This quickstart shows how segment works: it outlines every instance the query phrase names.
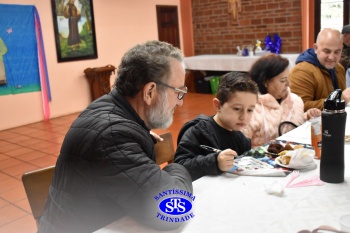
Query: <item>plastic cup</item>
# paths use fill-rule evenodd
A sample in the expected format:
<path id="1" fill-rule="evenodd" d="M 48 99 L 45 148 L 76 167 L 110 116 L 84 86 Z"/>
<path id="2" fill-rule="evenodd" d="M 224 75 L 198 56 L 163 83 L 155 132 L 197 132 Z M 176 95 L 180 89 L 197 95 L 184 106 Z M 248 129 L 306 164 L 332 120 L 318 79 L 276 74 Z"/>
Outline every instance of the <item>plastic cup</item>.
<path id="1" fill-rule="evenodd" d="M 350 232 L 350 214 L 344 214 L 346 215 L 342 215 L 340 218 L 340 226 L 342 231 Z"/>

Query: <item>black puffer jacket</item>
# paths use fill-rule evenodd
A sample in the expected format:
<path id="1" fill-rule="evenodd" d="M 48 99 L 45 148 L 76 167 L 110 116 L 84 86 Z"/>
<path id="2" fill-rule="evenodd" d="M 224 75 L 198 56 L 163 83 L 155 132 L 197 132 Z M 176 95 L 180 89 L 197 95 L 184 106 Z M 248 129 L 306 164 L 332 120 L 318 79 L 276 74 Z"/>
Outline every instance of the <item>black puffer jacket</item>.
<path id="1" fill-rule="evenodd" d="M 39 232 L 59 233 L 70 232 L 92 232 L 127 214 L 152 227 L 160 229 L 175 228 L 179 226 L 163 222 L 156 218 L 159 203 L 155 201 L 155 196 L 164 190 L 175 189 L 185 190 L 192 193 L 192 181 L 190 175 L 184 167 L 178 164 L 171 164 L 161 170 L 155 162 L 154 145 L 155 139 L 149 134 L 149 130 L 125 98 L 120 95 L 114 88 L 111 93 L 102 97 L 90 104 L 86 110 L 82 112 L 72 125 L 65 138 L 58 158 L 45 212 L 40 221 Z"/>

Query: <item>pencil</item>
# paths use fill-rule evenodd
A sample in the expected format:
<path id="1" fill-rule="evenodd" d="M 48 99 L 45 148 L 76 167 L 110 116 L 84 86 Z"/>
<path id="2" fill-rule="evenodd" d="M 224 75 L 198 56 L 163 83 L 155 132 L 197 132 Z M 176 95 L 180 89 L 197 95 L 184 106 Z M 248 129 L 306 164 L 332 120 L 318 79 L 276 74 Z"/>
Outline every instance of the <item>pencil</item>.
<path id="1" fill-rule="evenodd" d="M 218 149 L 208 146 L 204 145 L 201 145 L 199 146 L 207 150 L 214 152 L 220 153 L 221 151 L 222 150 Z"/>
<path id="2" fill-rule="evenodd" d="M 199 146 L 209 151 L 220 153 L 222 150 L 218 149 L 208 146 L 204 145 L 201 145 Z M 232 168 L 227 171 L 228 172 L 232 172 L 238 169 L 239 167 L 234 164 L 236 163 L 232 164 L 234 165 Z"/>

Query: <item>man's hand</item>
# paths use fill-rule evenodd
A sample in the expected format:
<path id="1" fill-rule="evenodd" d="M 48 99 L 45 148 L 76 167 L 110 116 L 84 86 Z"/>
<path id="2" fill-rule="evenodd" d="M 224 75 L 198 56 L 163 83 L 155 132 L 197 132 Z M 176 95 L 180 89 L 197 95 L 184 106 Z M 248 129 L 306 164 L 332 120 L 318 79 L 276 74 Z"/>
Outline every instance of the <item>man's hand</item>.
<path id="1" fill-rule="evenodd" d="M 315 118 L 322 115 L 320 114 L 322 113 L 321 110 L 320 110 L 317 108 L 312 108 L 308 110 L 307 109 L 306 115 L 307 113 L 307 118 L 308 120 L 311 119 Z"/>
<path id="2" fill-rule="evenodd" d="M 342 97 L 341 97 L 344 101 L 345 99 L 345 104 L 347 105 L 350 101 L 350 87 L 346 88 L 346 89 L 342 91 Z"/>

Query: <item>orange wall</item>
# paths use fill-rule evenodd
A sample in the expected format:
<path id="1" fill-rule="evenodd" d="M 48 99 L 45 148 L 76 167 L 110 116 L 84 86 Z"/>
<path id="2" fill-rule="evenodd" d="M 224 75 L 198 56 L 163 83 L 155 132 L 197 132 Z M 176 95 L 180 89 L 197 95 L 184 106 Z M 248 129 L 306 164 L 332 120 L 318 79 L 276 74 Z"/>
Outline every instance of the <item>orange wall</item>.
<path id="1" fill-rule="evenodd" d="M 313 31 L 314 29 L 314 21 L 315 23 L 314 16 L 314 1 L 312 0 L 299 0 L 301 1 L 302 11 L 302 47 L 303 51 L 307 49 L 312 47 L 315 40 Z"/>
<path id="2" fill-rule="evenodd" d="M 193 56 L 194 54 L 193 30 L 192 17 L 192 1 L 190 0 L 180 0 L 180 7 L 182 22 L 183 42 L 182 50 L 183 50 L 185 56 Z"/>
<path id="3" fill-rule="evenodd" d="M 98 59 L 59 63 L 57 63 L 54 35 L 53 23 L 51 7 L 51 1 L 47 0 L 1 0 L 1 4 L 10 4 L 35 5 L 39 13 L 41 22 L 52 96 L 52 102 L 50 103 L 51 117 L 56 117 L 82 111 L 89 104 L 90 100 L 89 86 L 83 72 L 87 67 L 98 67 L 110 64 L 118 66 L 121 56 L 131 47 L 138 43 L 143 43 L 144 41 L 158 38 L 156 15 L 156 5 L 180 5 L 178 0 L 93 0 L 96 36 L 98 53 Z M 0 96 L 0 130 L 11 128 L 43 120 L 43 112 L 40 92 L 22 94 Z M 181 43 L 182 45 L 182 36 L 181 17 L 179 17 Z M 111 78 L 111 84 L 113 84 L 114 78 L 114 74 Z"/>

